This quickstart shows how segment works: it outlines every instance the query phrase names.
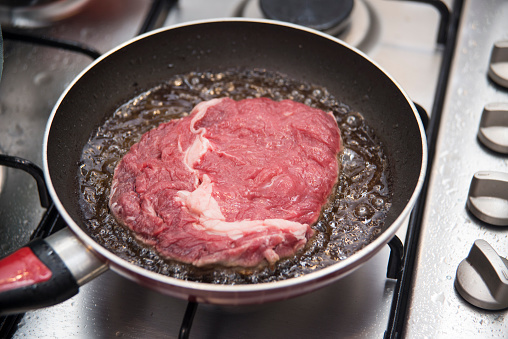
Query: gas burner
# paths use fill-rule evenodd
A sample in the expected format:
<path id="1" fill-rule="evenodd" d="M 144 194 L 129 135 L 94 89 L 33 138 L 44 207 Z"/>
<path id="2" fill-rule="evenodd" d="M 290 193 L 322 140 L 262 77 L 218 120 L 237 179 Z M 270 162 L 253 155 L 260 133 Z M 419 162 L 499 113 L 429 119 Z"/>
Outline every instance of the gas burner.
<path id="1" fill-rule="evenodd" d="M 0 0 L 0 25 L 28 28 L 32 28 L 48 26 L 55 22 L 69 17 L 79 12 L 89 0 L 24 0 L 20 1 L 16 0 Z"/>
<path id="2" fill-rule="evenodd" d="M 259 0 L 259 5 L 264 15 L 269 19 L 279 20 L 301 25 L 326 32 L 332 31 L 337 33 L 345 29 L 349 23 L 350 15 L 354 6 L 354 0 L 346 0 L 342 1 L 330 0 L 315 0 L 311 1 L 307 0 Z"/>
<path id="3" fill-rule="evenodd" d="M 337 1 L 319 0 L 320 1 L 292 0 L 290 7 L 287 1 L 261 0 L 247 0 L 238 9 L 236 16 L 251 18 L 264 18 L 290 22 L 301 25 L 320 30 L 326 33 L 337 37 L 349 44 L 364 50 L 367 46 L 366 42 L 371 40 L 377 36 L 375 12 L 364 0 Z"/>

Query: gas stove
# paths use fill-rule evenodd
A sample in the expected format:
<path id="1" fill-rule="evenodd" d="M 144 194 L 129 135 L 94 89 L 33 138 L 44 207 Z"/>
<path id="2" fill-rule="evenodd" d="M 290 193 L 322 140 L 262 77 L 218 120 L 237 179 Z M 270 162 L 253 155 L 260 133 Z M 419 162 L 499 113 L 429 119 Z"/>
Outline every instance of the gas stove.
<path id="1" fill-rule="evenodd" d="M 170 338 L 180 336 L 223 338 L 320 337 L 377 338 L 502 337 L 508 337 L 508 321 L 504 320 L 507 310 L 486 311 L 465 301 L 483 298 L 470 291 L 468 281 L 485 282 L 475 275 L 475 265 L 491 267 L 470 253 L 477 239 L 484 239 L 500 256 L 488 255 L 495 259 L 508 255 L 508 226 L 491 226 L 493 221 L 502 224 L 508 198 L 502 189 L 482 190 L 482 181 L 494 187 L 505 187 L 504 173 L 508 172 L 508 159 L 502 148 L 492 151 L 488 147 L 494 129 L 506 128 L 506 120 L 497 118 L 508 99 L 508 91 L 495 80 L 503 79 L 503 40 L 508 40 L 508 5 L 503 2 L 448 1 L 444 2 L 369 0 L 352 0 L 343 19 L 338 13 L 317 22 L 304 16 L 305 11 L 274 13 L 271 2 L 255 0 L 231 0 L 209 1 L 90 0 L 79 1 L 79 9 L 47 22 L 4 21 L 4 68 L 0 86 L 0 152 L 26 159 L 38 166 L 42 165 L 42 140 L 46 122 L 57 99 L 74 77 L 98 55 L 147 30 L 195 20 L 226 17 L 268 18 L 286 20 L 292 17 L 334 35 L 365 53 L 395 78 L 419 107 L 430 116 L 427 132 L 431 157 L 426 187 L 408 223 L 397 234 L 404 246 L 405 257 L 401 267 L 387 269 L 391 251 L 388 246 L 356 271 L 327 287 L 300 297 L 264 305 L 233 307 L 202 305 L 190 311 L 187 302 L 148 290 L 110 271 L 82 287 L 78 295 L 56 306 L 2 318 L 0 333 L 8 337 L 62 338 L 71 336 L 83 338 Z M 28 241 L 48 213 L 39 200 L 36 183 L 26 172 L 0 166 L 0 256 L 5 255 Z M 459 265 L 465 267 L 466 284 L 456 279 Z M 499 207 L 492 216 L 488 210 L 493 200 Z M 51 48 L 37 39 L 41 36 L 50 38 Z M 306 1 L 295 1 L 302 8 Z M 495 43 L 501 48 L 492 53 Z M 486 249 L 481 241 L 476 248 Z M 14 23 L 25 27 L 9 27 Z"/>

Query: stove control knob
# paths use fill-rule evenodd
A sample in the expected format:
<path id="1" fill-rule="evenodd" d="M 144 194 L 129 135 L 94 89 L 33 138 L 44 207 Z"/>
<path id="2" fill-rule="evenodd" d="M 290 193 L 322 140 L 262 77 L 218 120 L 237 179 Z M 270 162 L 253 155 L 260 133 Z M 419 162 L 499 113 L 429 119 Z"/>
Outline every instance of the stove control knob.
<path id="1" fill-rule="evenodd" d="M 504 226 L 508 225 L 508 173 L 489 171 L 480 171 L 475 173 L 471 182 L 468 195 L 467 206 L 471 213 L 481 220 L 492 225 L 500 226 Z"/>
<path id="2" fill-rule="evenodd" d="M 482 115 L 478 132 L 478 138 L 485 146 L 494 151 L 501 153 L 508 154 L 508 103 L 489 103 L 484 108 Z"/>
<path id="3" fill-rule="evenodd" d="M 467 258 L 460 263 L 457 270 L 455 282 L 455 287 L 459 294 L 469 303 L 480 308 L 490 310 L 498 310 L 508 308 L 508 260 L 499 256 L 489 243 L 483 240 L 479 239 L 474 242 Z"/>
<path id="4" fill-rule="evenodd" d="M 495 43 L 491 53 L 490 65 L 489 66 L 488 74 L 491 79 L 499 85 L 508 88 L 508 41 L 499 41 Z"/>

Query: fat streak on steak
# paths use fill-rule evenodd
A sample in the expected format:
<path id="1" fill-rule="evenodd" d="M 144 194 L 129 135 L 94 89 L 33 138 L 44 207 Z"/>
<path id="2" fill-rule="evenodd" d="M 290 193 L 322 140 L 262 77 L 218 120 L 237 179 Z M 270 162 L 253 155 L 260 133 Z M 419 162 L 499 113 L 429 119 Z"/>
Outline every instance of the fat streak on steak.
<path id="1" fill-rule="evenodd" d="M 271 263 L 294 254 L 305 245 L 314 232 L 310 226 L 316 222 L 336 182 L 339 169 L 338 154 L 341 150 L 341 139 L 337 123 L 332 114 L 289 100 L 278 102 L 266 98 L 248 99 L 237 101 L 227 98 L 221 98 L 199 103 L 188 116 L 167 122 L 144 134 L 139 142 L 133 146 L 116 167 L 112 184 L 109 205 L 112 212 L 118 221 L 133 231 L 140 240 L 152 246 L 163 256 L 198 266 L 210 264 L 250 267 L 259 265 L 266 260 Z"/>

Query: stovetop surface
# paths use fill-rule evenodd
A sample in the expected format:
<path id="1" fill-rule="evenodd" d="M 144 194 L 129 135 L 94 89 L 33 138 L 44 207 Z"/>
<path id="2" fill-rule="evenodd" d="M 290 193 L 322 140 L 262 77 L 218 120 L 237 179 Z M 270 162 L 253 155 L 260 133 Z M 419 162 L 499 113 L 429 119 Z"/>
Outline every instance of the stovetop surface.
<path id="1" fill-rule="evenodd" d="M 477 134 L 483 109 L 486 104 L 497 102 L 508 102 L 508 90 L 494 84 L 487 75 L 492 47 L 496 41 L 508 39 L 508 3 L 501 1 L 486 2 L 468 1 L 464 3 L 464 18 L 459 28 L 457 45 L 442 116 L 434 164 L 430 181 L 417 258 L 418 265 L 415 271 L 406 332 L 408 337 L 431 338 L 450 338 L 460 333 L 462 338 L 508 338 L 508 311 L 485 311 L 470 305 L 461 298 L 453 287 L 458 265 L 466 257 L 476 239 L 484 239 L 503 257 L 508 257 L 508 227 L 492 226 L 477 219 L 465 208 L 471 181 L 476 171 L 491 171 L 508 172 L 508 156 L 490 151 L 478 141 Z"/>
<path id="2" fill-rule="evenodd" d="M 495 26 L 497 32 L 508 32 L 501 15 L 508 9 L 501 0 L 482 6 L 480 2 L 466 1 L 465 20 L 462 24 L 438 145 L 423 233 L 408 320 L 406 328 L 408 337 L 421 338 L 447 337 L 453 333 L 477 334 L 483 337 L 503 337 L 508 331 L 503 312 L 487 313 L 478 311 L 459 299 L 453 288 L 454 271 L 477 237 L 488 237 L 502 254 L 508 250 L 505 229 L 490 235 L 491 228 L 475 221 L 465 210 L 465 197 L 473 171 L 489 168 L 506 171 L 507 159 L 484 151 L 475 140 L 478 117 L 486 100 L 508 100 L 506 91 L 492 86 L 486 78 L 486 65 L 493 41 L 507 36 L 491 34 L 484 41 L 485 31 Z M 220 338 L 318 337 L 381 338 L 386 329 L 396 281 L 385 277 L 389 251 L 387 247 L 352 274 L 325 288 L 301 297 L 271 304 L 240 307 L 199 306 L 191 332 L 191 337 Z M 162 295 L 139 286 L 112 272 L 108 272 L 81 288 L 78 295 L 63 303 L 46 309 L 27 312 L 14 337 L 143 338 L 168 338 L 177 337 L 187 302 Z M 0 152 L 25 158 L 40 166 L 42 162 L 42 138 L 46 122 L 57 99 L 74 77 L 93 60 L 88 57 L 75 53 L 6 40 L 4 73 L 0 88 Z M 358 46 L 397 80 L 413 99 L 431 114 L 443 49 L 436 41 L 439 16 L 434 8 L 421 3 L 379 0 L 360 1 L 363 9 L 372 15 L 372 36 Z M 90 0 L 82 12 L 51 27 L 37 29 L 32 32 L 83 42 L 104 52 L 136 35 L 151 5 L 149 0 L 104 1 Z M 39 205 L 34 181 L 25 173 L 7 169 L 0 195 L 0 256 L 8 253 L 26 242 L 44 211 Z M 209 1 L 181 0 L 164 22 L 164 26 L 199 19 L 233 16 L 249 2 L 234 0 Z M 480 161 L 472 161 L 464 154 L 471 154 L 481 150 Z M 460 246 L 451 246 L 446 239 L 454 239 Z M 404 241 L 405 228 L 398 233 Z"/>

